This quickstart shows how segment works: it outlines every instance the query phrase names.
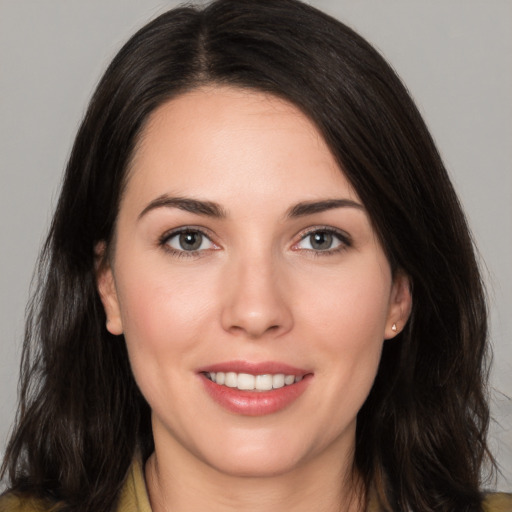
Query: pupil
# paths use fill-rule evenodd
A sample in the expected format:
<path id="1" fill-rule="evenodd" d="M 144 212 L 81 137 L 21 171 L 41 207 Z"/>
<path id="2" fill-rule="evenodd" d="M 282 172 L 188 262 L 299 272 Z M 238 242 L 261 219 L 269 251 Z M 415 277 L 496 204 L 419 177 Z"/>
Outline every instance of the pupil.
<path id="1" fill-rule="evenodd" d="M 180 246 L 185 250 L 190 251 L 197 250 L 201 246 L 202 240 L 202 235 L 199 233 L 188 232 L 186 233 L 182 233 L 179 238 Z"/>
<path id="2" fill-rule="evenodd" d="M 328 233 L 324 232 L 318 232 L 313 234 L 311 238 L 311 244 L 314 249 L 321 250 L 326 250 L 330 248 L 332 244 L 332 235 Z"/>

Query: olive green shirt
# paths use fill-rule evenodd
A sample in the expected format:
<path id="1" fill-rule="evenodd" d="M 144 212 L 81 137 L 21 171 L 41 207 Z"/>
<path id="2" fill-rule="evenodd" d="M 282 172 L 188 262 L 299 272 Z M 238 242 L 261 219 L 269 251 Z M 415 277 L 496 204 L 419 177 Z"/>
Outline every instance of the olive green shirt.
<path id="1" fill-rule="evenodd" d="M 141 462 L 135 461 L 131 468 L 120 495 L 119 503 L 117 508 L 117 512 L 152 512 L 146 487 Z M 34 501 L 20 500 L 14 496 L 9 494 L 0 498 L 0 512 L 52 512 L 51 508 L 46 507 L 39 505 Z M 494 493 L 487 495 L 484 504 L 484 512 L 512 512 L 512 494 L 504 493 Z M 375 503 L 371 503 L 367 512 L 378 512 L 378 505 Z"/>

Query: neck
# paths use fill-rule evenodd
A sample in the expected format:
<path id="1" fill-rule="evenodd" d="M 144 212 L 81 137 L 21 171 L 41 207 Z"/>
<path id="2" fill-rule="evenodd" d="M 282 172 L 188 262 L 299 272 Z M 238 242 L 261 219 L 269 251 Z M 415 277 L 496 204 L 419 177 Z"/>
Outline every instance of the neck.
<path id="1" fill-rule="evenodd" d="M 343 459 L 339 457 L 339 451 L 334 450 L 282 474 L 261 476 L 245 476 L 226 474 L 204 463 L 195 461 L 191 464 L 183 464 L 184 460 L 179 457 L 180 465 L 172 463 L 173 458 L 157 450 L 149 459 L 145 468 L 148 491 L 153 512 L 188 512 L 200 510 L 214 510 L 218 512 L 231 512 L 243 510 L 247 512 L 362 512 L 365 508 L 364 488 L 348 468 L 352 468 L 352 457 Z"/>

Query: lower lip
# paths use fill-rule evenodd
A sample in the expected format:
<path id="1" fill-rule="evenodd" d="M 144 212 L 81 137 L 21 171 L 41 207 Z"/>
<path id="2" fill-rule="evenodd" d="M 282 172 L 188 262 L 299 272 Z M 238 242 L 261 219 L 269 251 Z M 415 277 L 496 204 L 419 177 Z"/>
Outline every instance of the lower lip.
<path id="1" fill-rule="evenodd" d="M 202 374 L 200 374 L 207 391 L 214 401 L 229 411 L 238 414 L 250 416 L 260 416 L 275 413 L 286 408 L 299 398 L 306 389 L 312 376 L 307 374 L 301 381 L 270 391 L 244 391 L 217 384 L 210 380 Z"/>

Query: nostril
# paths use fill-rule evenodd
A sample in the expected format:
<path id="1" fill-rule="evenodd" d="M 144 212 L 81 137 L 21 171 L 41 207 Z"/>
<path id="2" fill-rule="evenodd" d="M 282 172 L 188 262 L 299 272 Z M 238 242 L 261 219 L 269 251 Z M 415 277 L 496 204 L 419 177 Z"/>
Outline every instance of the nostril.
<path id="1" fill-rule="evenodd" d="M 253 325 L 242 326 L 238 325 L 232 325 L 229 329 L 233 334 L 238 335 L 244 335 L 251 339 L 256 339 L 261 337 L 267 334 L 277 334 L 281 327 L 279 324 L 273 324 L 267 327 L 263 326 L 258 326 L 253 324 Z"/>

